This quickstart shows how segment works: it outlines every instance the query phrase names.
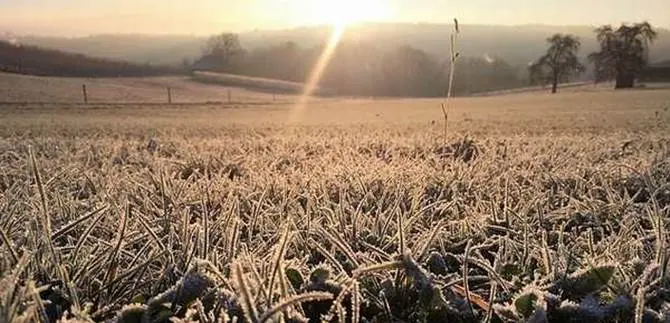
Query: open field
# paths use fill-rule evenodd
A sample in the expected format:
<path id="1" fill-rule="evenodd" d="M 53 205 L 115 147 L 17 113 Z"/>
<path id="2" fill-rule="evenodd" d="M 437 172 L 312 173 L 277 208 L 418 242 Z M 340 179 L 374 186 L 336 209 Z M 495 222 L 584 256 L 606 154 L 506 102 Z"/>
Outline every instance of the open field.
<path id="1" fill-rule="evenodd" d="M 592 82 L 575 82 L 573 83 L 567 83 L 559 84 L 558 91 L 562 93 L 572 93 L 595 92 L 612 92 L 614 87 L 613 82 L 604 82 L 595 84 Z M 486 92 L 474 94 L 473 96 L 496 96 L 514 94 L 521 94 L 544 93 L 549 92 L 551 89 L 550 85 L 538 86 L 524 87 L 506 90 Z M 647 83 L 642 83 L 638 84 L 636 90 L 665 90 L 670 89 L 670 84 L 661 82 L 651 82 Z"/>
<path id="2" fill-rule="evenodd" d="M 251 90 L 240 87 L 202 84 L 193 81 L 187 76 L 152 77 L 136 78 L 129 77 L 121 78 L 67 78 L 32 76 L 4 73 L 0 73 L 0 102 L 7 103 L 27 102 L 66 103 L 83 103 L 82 85 L 86 83 L 88 94 L 89 103 L 167 103 L 167 87 L 171 87 L 173 103 L 228 102 L 228 94 L 230 90 L 231 101 L 238 102 L 254 103 L 292 100 L 292 96 Z"/>
<path id="3" fill-rule="evenodd" d="M 81 321 L 166 322 L 169 317 L 210 322 L 238 317 L 238 321 L 318 321 L 323 317 L 335 321 L 372 322 L 582 322 L 662 322 L 670 316 L 668 226 L 670 207 L 670 90 L 604 92 L 521 94 L 453 100 L 449 118 L 449 134 L 445 144 L 439 100 L 320 100 L 299 109 L 291 105 L 261 105 L 85 106 L 38 104 L 0 106 L 0 321 L 57 319 L 69 308 L 69 318 Z"/>
<path id="4" fill-rule="evenodd" d="M 231 74 L 207 72 L 194 72 L 191 78 L 195 81 L 208 84 L 218 84 L 226 86 L 234 86 L 254 89 L 259 91 L 292 94 L 301 94 L 305 88 L 305 84 L 301 83 L 280 80 L 255 77 L 251 77 Z M 324 94 L 328 91 L 316 87 L 313 92 L 318 95 Z"/>

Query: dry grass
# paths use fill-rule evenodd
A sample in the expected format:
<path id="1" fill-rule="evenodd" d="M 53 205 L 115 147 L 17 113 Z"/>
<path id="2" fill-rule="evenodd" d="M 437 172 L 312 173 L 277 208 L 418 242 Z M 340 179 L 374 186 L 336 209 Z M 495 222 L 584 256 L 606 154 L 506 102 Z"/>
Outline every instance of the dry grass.
<path id="1" fill-rule="evenodd" d="M 509 321 L 560 322 L 587 317 L 594 321 L 661 320 L 668 315 L 668 213 L 670 209 L 670 91 L 567 93 L 554 96 L 533 94 L 454 100 L 450 117 L 450 145 L 444 147 L 437 100 L 332 100 L 308 105 L 298 124 L 287 125 L 289 105 L 235 109 L 196 107 L 52 108 L 48 106 L 0 107 L 0 277 L 0 321 L 54 319 L 69 309 L 69 319 L 165 322 L 171 315 L 183 320 L 216 321 L 234 317 L 251 322 L 329 318 L 333 320 L 390 322 Z"/>

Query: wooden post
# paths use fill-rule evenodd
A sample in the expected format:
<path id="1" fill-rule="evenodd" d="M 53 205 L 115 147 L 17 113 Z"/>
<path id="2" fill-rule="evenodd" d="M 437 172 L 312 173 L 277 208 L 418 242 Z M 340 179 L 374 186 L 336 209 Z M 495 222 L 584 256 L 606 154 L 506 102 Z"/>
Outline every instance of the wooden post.
<path id="1" fill-rule="evenodd" d="M 227 93 L 228 103 L 232 103 L 232 93 L 231 89 L 228 89 Z"/>
<path id="2" fill-rule="evenodd" d="M 85 104 L 89 104 L 88 103 L 87 88 L 85 84 L 83 84 L 82 87 L 82 89 L 84 101 Z"/>
<path id="3" fill-rule="evenodd" d="M 276 102 L 276 92 L 273 92 L 273 102 Z"/>
<path id="4" fill-rule="evenodd" d="M 171 104 L 172 104 L 172 100 L 171 89 L 170 87 L 167 87 L 168 103 Z"/>

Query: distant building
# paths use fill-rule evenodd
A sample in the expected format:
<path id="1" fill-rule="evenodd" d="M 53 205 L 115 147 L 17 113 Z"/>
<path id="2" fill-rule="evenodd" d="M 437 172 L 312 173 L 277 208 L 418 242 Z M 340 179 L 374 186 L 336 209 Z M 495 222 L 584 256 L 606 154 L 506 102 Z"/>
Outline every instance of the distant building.
<path id="1" fill-rule="evenodd" d="M 670 83 L 670 60 L 666 60 L 659 62 L 653 63 L 646 67 L 640 74 L 638 78 L 640 82 L 646 82 L 650 83 L 655 82 Z"/>

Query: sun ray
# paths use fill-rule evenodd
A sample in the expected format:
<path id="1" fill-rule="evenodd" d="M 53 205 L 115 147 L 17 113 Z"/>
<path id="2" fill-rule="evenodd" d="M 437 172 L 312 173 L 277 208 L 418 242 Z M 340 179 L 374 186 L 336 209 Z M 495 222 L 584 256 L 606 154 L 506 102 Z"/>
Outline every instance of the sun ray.
<path id="1" fill-rule="evenodd" d="M 318 87 L 321 79 L 346 29 L 346 25 L 342 25 L 340 26 L 333 26 L 330 38 L 327 44 L 312 70 L 303 91 L 290 115 L 289 123 L 293 123 L 298 122 L 303 111 Z"/>
<path id="2" fill-rule="evenodd" d="M 322 23 L 330 25 L 332 29 L 328 42 L 316 63 L 313 67 L 311 71 L 303 91 L 296 104 L 290 113 L 288 123 L 294 123 L 298 121 L 310 100 L 317 90 L 324 73 L 330 62 L 336 49 L 341 41 L 344 34 L 351 25 L 368 20 L 381 20 L 387 18 L 390 14 L 388 3 L 384 0 L 340 0 L 336 1 L 328 0 L 301 0 L 309 2 L 302 2 L 302 12 L 311 19 L 315 19 L 315 23 Z"/>

